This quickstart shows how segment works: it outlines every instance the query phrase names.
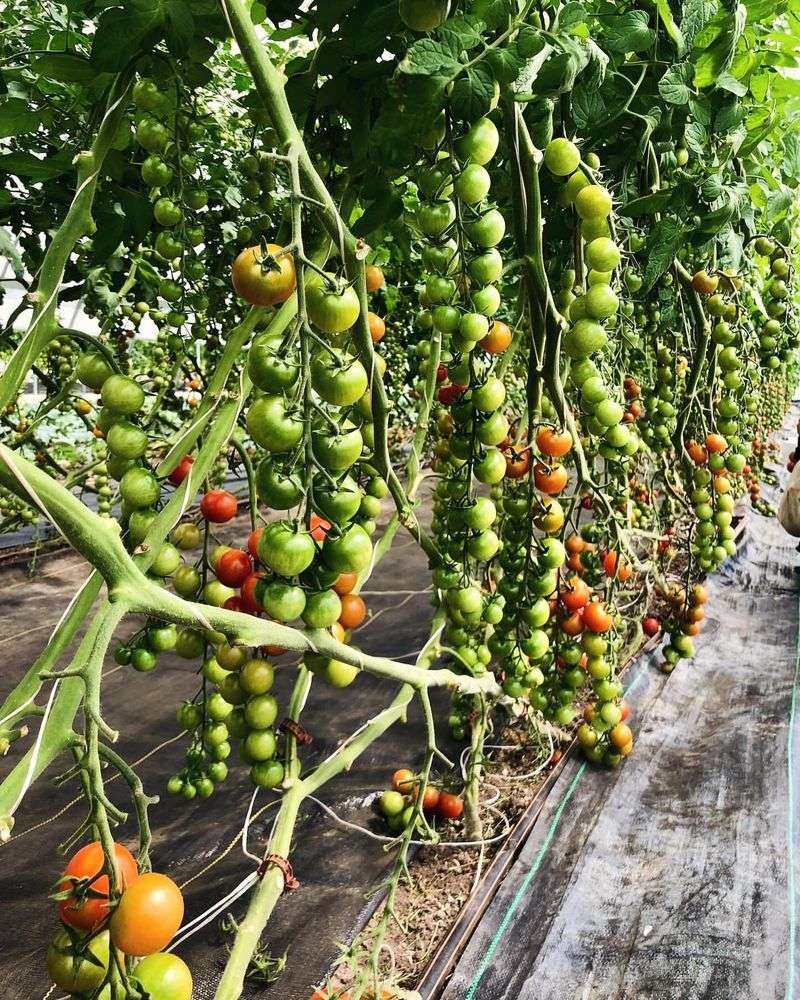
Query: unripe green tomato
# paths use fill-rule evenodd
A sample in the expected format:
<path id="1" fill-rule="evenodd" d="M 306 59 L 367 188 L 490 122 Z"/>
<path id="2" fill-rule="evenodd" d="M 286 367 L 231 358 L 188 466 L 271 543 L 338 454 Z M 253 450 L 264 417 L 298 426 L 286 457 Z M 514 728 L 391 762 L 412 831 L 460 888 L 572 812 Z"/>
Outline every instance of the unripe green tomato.
<path id="1" fill-rule="evenodd" d="M 575 172 L 580 164 L 580 152 L 577 146 L 565 137 L 559 137 L 551 140 L 545 149 L 544 158 L 544 165 L 556 176 L 565 177 Z"/>

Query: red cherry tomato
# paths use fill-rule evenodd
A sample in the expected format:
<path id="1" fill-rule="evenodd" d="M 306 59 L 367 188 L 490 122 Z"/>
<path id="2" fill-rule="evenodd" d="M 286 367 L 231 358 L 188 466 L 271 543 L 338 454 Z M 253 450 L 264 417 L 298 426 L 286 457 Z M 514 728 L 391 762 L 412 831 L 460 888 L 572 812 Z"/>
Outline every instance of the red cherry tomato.
<path id="1" fill-rule="evenodd" d="M 188 455 L 183 457 L 179 463 L 168 476 L 169 481 L 176 486 L 180 486 L 188 475 L 194 463 L 194 458 Z"/>
<path id="2" fill-rule="evenodd" d="M 109 875 L 101 874 L 105 861 L 101 841 L 95 841 L 80 849 L 69 861 L 59 886 L 59 891 L 72 889 L 78 894 L 74 897 L 61 901 L 59 908 L 62 921 L 80 930 L 93 931 L 108 917 L 110 910 L 108 901 Z M 130 885 L 138 878 L 138 865 L 129 850 L 121 844 L 115 843 L 114 848 L 121 890 Z M 86 888 L 91 890 L 82 895 L 79 880 L 87 880 Z M 95 896 L 95 892 L 104 895 Z"/>
<path id="3" fill-rule="evenodd" d="M 643 622 L 643 632 L 649 637 L 654 637 L 660 632 L 661 626 L 659 619 L 653 616 L 649 616 Z"/>
<path id="4" fill-rule="evenodd" d="M 226 600 L 223 606 L 224 609 L 238 612 L 245 610 L 240 596 L 234 595 Z"/>
<path id="5" fill-rule="evenodd" d="M 241 586 L 253 570 L 251 559 L 249 554 L 240 549 L 231 548 L 224 552 L 218 561 L 215 571 L 218 579 L 227 586 L 235 588 Z"/>
<path id="6" fill-rule="evenodd" d="M 456 819 L 462 815 L 464 806 L 463 799 L 459 796 L 449 792 L 442 791 L 439 796 L 436 811 L 442 818 L 451 819 Z"/>
<path id="7" fill-rule="evenodd" d="M 238 508 L 238 501 L 233 494 L 225 490 L 212 490 L 204 495 L 200 504 L 201 514 L 209 521 L 216 523 L 224 523 L 229 521 L 236 515 Z"/>
<path id="8" fill-rule="evenodd" d="M 448 375 L 448 369 L 446 365 L 440 364 L 437 369 L 437 374 L 436 378 L 437 384 L 441 384 L 447 379 Z"/>

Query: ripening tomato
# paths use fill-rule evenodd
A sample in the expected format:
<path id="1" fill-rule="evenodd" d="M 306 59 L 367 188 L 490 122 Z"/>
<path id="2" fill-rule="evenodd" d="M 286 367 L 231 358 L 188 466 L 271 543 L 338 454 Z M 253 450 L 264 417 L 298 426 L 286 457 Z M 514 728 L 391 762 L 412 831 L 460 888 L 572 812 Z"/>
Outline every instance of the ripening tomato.
<path id="1" fill-rule="evenodd" d="M 566 538 L 564 543 L 566 549 L 569 554 L 579 554 L 587 549 L 587 543 L 579 533 L 574 533 Z"/>
<path id="2" fill-rule="evenodd" d="M 591 591 L 588 585 L 579 576 L 572 576 L 567 581 L 567 587 L 560 594 L 560 600 L 564 607 L 571 613 L 585 607 L 589 602 L 591 595 Z"/>
<path id="3" fill-rule="evenodd" d="M 515 449 L 513 446 L 504 451 L 506 463 L 506 477 L 510 479 L 519 479 L 528 474 L 531 462 L 531 448 L 525 448 L 521 450 Z"/>
<path id="4" fill-rule="evenodd" d="M 620 705 L 621 715 L 621 722 L 625 722 L 629 717 L 630 719 L 631 711 L 629 704 L 623 700 Z"/>
<path id="5" fill-rule="evenodd" d="M 368 314 L 368 320 L 370 335 L 373 343 L 377 343 L 381 341 L 385 335 L 386 331 L 385 321 L 375 313 L 370 311 Z"/>
<path id="6" fill-rule="evenodd" d="M 586 605 L 583 611 L 583 618 L 585 626 L 592 631 L 600 633 L 608 631 L 613 626 L 613 617 L 608 611 L 602 602 L 593 602 Z"/>
<path id="7" fill-rule="evenodd" d="M 708 460 L 708 452 L 704 446 L 695 441 L 689 441 L 686 446 L 686 450 L 693 462 L 697 465 L 704 465 Z"/>
<path id="8" fill-rule="evenodd" d="M 571 433 L 566 430 L 559 431 L 552 427 L 543 426 L 538 429 L 536 436 L 536 444 L 542 454 L 551 458 L 563 457 L 571 450 L 573 442 Z"/>
<path id="9" fill-rule="evenodd" d="M 455 384 L 450 384 L 440 388 L 438 392 L 438 400 L 444 405 L 452 405 L 465 391 L 469 387 Z"/>
<path id="10" fill-rule="evenodd" d="M 444 791 L 442 791 L 439 796 L 437 807 L 437 812 L 442 818 L 449 819 L 456 819 L 462 815 L 464 806 L 463 799 L 458 795 Z"/>
<path id="11" fill-rule="evenodd" d="M 141 875 L 124 892 L 111 918 L 110 927 L 112 943 L 127 955 L 144 956 L 163 950 L 173 937 L 180 926 L 184 912 L 184 901 L 180 890 L 173 880 L 162 874 L 149 872 Z"/>
<path id="12" fill-rule="evenodd" d="M 404 794 L 409 794 L 412 790 L 414 786 L 414 772 L 408 769 L 398 769 L 393 773 L 391 782 L 394 789 Z"/>
<path id="13" fill-rule="evenodd" d="M 716 276 L 709 276 L 705 270 L 700 270 L 693 275 L 691 281 L 692 287 L 698 294 L 707 295 L 713 294 L 717 289 L 720 279 Z"/>
<path id="14" fill-rule="evenodd" d="M 623 722 L 619 722 L 610 730 L 609 737 L 611 742 L 619 751 L 633 741 L 633 735 L 629 726 Z"/>
<path id="15" fill-rule="evenodd" d="M 691 594 L 692 603 L 699 605 L 704 605 L 708 600 L 708 593 L 705 587 L 700 584 L 696 584 L 693 588 Z"/>
<path id="16" fill-rule="evenodd" d="M 365 602 L 359 595 L 349 593 L 341 597 L 341 613 L 338 619 L 339 623 L 346 629 L 353 629 L 359 627 L 365 619 L 367 612 L 367 608 Z"/>
<path id="17" fill-rule="evenodd" d="M 200 503 L 200 509 L 203 516 L 213 523 L 225 523 L 235 517 L 238 509 L 238 502 L 235 496 L 227 490 L 217 489 L 205 493 Z"/>
<path id="18" fill-rule="evenodd" d="M 249 532 L 247 545 L 248 551 L 254 561 L 258 561 L 258 543 L 264 530 L 264 526 L 262 525 Z"/>
<path id="19" fill-rule="evenodd" d="M 648 616 L 643 623 L 643 632 L 649 637 L 654 637 L 661 631 L 661 624 L 659 619 L 653 616 Z"/>
<path id="20" fill-rule="evenodd" d="M 606 553 L 603 559 L 603 565 L 606 575 L 610 577 L 615 577 L 623 583 L 632 576 L 633 570 L 624 560 L 619 558 L 618 553 L 612 550 Z"/>
<path id="21" fill-rule="evenodd" d="M 584 628 L 583 618 L 581 610 L 577 610 L 570 615 L 560 620 L 559 624 L 560 628 L 565 634 L 573 637 L 582 633 Z"/>
<path id="22" fill-rule="evenodd" d="M 64 877 L 59 884 L 59 891 L 75 890 L 79 895 L 61 901 L 59 907 L 61 921 L 79 930 L 93 931 L 109 916 L 109 876 L 101 873 L 106 862 L 100 841 L 95 841 L 80 849 L 70 860 L 64 872 Z M 138 878 L 138 865 L 131 853 L 124 845 L 114 842 L 115 857 L 120 882 L 119 887 L 123 890 Z M 81 894 L 80 880 L 87 880 L 87 886 L 92 891 L 85 895 Z M 96 898 L 93 893 L 102 893 Z"/>
<path id="23" fill-rule="evenodd" d="M 568 483 L 568 473 L 565 466 L 557 464 L 548 466 L 538 461 L 534 468 L 534 479 L 536 487 L 539 491 L 548 495 L 554 495 L 560 493 Z"/>
<path id="24" fill-rule="evenodd" d="M 376 265 L 367 265 L 365 274 L 366 278 L 367 293 L 373 293 L 385 286 L 385 277 L 381 268 Z"/>
<path id="25" fill-rule="evenodd" d="M 168 478 L 171 483 L 176 486 L 180 486 L 189 474 L 191 470 L 194 460 L 192 456 L 187 455 L 183 457 L 177 466 L 169 473 Z"/>
<path id="26" fill-rule="evenodd" d="M 237 295 L 251 305 L 260 306 L 274 305 L 286 301 L 296 288 L 296 273 L 293 255 L 285 252 L 283 247 L 275 244 L 267 244 L 267 251 L 272 260 L 265 258 L 259 246 L 246 248 L 237 256 L 232 268 L 232 282 Z"/>
<path id="27" fill-rule="evenodd" d="M 261 571 L 257 571 L 251 573 L 243 582 L 240 589 L 240 595 L 243 609 L 250 614 L 256 614 L 263 610 L 256 597 L 256 587 L 259 581 L 265 577 L 265 573 Z"/>
<path id="28" fill-rule="evenodd" d="M 333 584 L 332 589 L 341 597 L 351 594 L 358 581 L 358 573 L 341 573 Z"/>
<path id="29" fill-rule="evenodd" d="M 497 354 L 505 352 L 511 344 L 513 337 L 512 330 L 507 324 L 500 320 L 494 320 L 487 335 L 479 342 L 479 346 L 488 353 L 493 354 Z"/>
<path id="30" fill-rule="evenodd" d="M 241 586 L 253 570 L 251 559 L 248 553 L 240 549 L 229 548 L 218 560 L 215 571 L 217 577 L 224 585 L 235 588 Z"/>
<path id="31" fill-rule="evenodd" d="M 705 442 L 705 448 L 710 453 L 722 453 L 727 449 L 728 445 L 727 441 L 722 435 L 711 433 L 707 435 Z"/>
<path id="32" fill-rule="evenodd" d="M 437 809 L 441 793 L 437 788 L 427 783 L 423 794 L 422 809 L 426 812 L 431 812 Z M 415 785 L 412 794 L 412 798 L 415 802 L 419 796 L 419 785 Z"/>
<path id="33" fill-rule="evenodd" d="M 310 531 L 311 535 L 315 541 L 320 542 L 324 541 L 331 526 L 331 522 L 313 512 L 310 521 Z"/>

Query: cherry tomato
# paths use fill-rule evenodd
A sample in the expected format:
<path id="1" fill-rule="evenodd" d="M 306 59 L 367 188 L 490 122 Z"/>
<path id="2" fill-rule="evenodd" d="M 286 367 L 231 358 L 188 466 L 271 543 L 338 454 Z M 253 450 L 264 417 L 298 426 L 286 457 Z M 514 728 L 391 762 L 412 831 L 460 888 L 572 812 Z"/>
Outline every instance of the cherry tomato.
<path id="1" fill-rule="evenodd" d="M 102 872 L 106 862 L 100 841 L 95 841 L 80 849 L 70 860 L 64 872 L 64 877 L 59 884 L 59 891 L 73 889 L 80 893 L 81 887 L 78 880 L 88 880 L 88 887 L 92 890 L 81 898 L 71 898 L 60 901 L 59 910 L 62 921 L 77 929 L 90 931 L 95 929 L 108 917 L 110 910 L 108 901 L 109 877 Z M 131 853 L 124 845 L 115 842 L 114 847 L 119 880 L 119 888 L 123 890 L 138 878 L 138 865 Z M 96 898 L 93 893 L 102 893 Z"/>
<path id="2" fill-rule="evenodd" d="M 150 1000 L 191 1000 L 193 984 L 191 972 L 185 962 L 174 954 L 158 952 L 143 959 L 136 967 L 133 973 L 133 977 L 147 993 Z"/>
<path id="3" fill-rule="evenodd" d="M 267 250 L 273 261 L 266 259 L 258 246 L 250 247 L 242 251 L 234 262 L 232 270 L 232 282 L 237 295 L 251 305 L 264 306 L 274 305 L 285 301 L 290 297 L 296 286 L 296 274 L 293 255 L 285 253 L 283 247 L 275 244 L 267 244 Z"/>
<path id="4" fill-rule="evenodd" d="M 205 494 L 202 499 L 200 505 L 201 512 L 206 519 L 214 523 L 226 523 L 236 516 L 238 508 L 238 501 L 234 495 L 228 491 L 220 489 L 216 489 Z"/>
<path id="5" fill-rule="evenodd" d="M 254 562 L 258 560 L 258 543 L 264 530 L 264 526 L 262 525 L 250 532 L 248 536 L 247 548 Z"/>
<path id="6" fill-rule="evenodd" d="M 365 618 L 367 613 L 367 607 L 361 596 L 350 593 L 348 593 L 341 597 L 341 612 L 338 619 L 341 625 L 346 629 L 354 629 L 361 625 Z"/>
<path id="7" fill-rule="evenodd" d="M 176 486 L 180 486 L 188 475 L 193 465 L 194 461 L 192 456 L 187 455 L 183 457 L 179 463 L 168 476 L 169 481 Z"/>
<path id="8" fill-rule="evenodd" d="M 464 806 L 463 799 L 458 795 L 444 791 L 442 791 L 439 796 L 437 807 L 437 812 L 442 818 L 449 819 L 456 819 L 462 815 Z"/>
<path id="9" fill-rule="evenodd" d="M 248 553 L 242 550 L 233 548 L 227 550 L 219 559 L 215 568 L 215 572 L 218 579 L 227 586 L 235 588 L 241 586 L 253 570 L 251 559 Z"/>
<path id="10" fill-rule="evenodd" d="M 180 926 L 184 912 L 184 903 L 180 889 L 167 875 L 149 872 L 143 874 L 125 890 L 111 918 L 110 927 L 112 943 L 127 955 L 138 956 L 150 955 L 163 949 L 171 940 Z"/>
<path id="11" fill-rule="evenodd" d="M 395 790 L 404 794 L 410 794 L 414 786 L 414 774 L 411 770 L 403 768 L 395 771 L 392 776 L 392 786 Z"/>
<path id="12" fill-rule="evenodd" d="M 340 573 L 333 585 L 333 589 L 338 595 L 342 597 L 351 593 L 358 581 L 358 573 Z"/>

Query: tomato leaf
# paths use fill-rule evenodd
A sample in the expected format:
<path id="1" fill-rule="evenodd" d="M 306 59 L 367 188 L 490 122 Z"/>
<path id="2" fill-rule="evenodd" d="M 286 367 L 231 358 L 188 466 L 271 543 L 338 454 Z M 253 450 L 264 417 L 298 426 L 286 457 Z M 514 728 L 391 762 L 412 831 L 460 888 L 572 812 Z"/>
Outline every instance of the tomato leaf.
<path id="1" fill-rule="evenodd" d="M 602 45 L 610 51 L 623 53 L 632 51 L 637 52 L 644 51 L 650 47 L 655 39 L 655 31 L 649 27 L 649 17 L 646 11 L 635 10 L 622 14 L 603 15 L 597 18 L 603 26 Z"/>
<path id="2" fill-rule="evenodd" d="M 656 0 L 656 8 L 660 18 L 668 35 L 673 42 L 676 48 L 678 56 L 682 55 L 685 48 L 685 42 L 681 31 L 674 19 L 669 4 L 669 0 Z"/>
<path id="3" fill-rule="evenodd" d="M 456 116 L 467 121 L 472 121 L 486 114 L 494 105 L 497 94 L 497 86 L 490 68 L 482 63 L 479 63 L 465 71 L 455 83 L 451 97 L 453 111 Z"/>
<path id="4" fill-rule="evenodd" d="M 692 93 L 690 87 L 695 69 L 689 62 L 672 64 L 661 78 L 658 84 L 658 90 L 663 99 L 669 103 L 679 105 L 688 103 Z"/>
<path id="5" fill-rule="evenodd" d="M 0 138 L 23 135 L 37 130 L 42 121 L 41 113 L 31 108 L 30 103 L 20 98 L 9 98 L 0 103 Z"/>
<path id="6" fill-rule="evenodd" d="M 451 48 L 431 38 L 424 38 L 414 43 L 407 51 L 405 56 L 398 66 L 398 72 L 408 75 L 437 76 L 454 77 L 462 67 L 458 59 L 453 56 Z"/>
<path id="7" fill-rule="evenodd" d="M 656 192 L 633 199 L 617 209 L 618 214 L 628 217 L 634 217 L 661 212 L 669 206 L 673 197 L 673 192 L 667 188 Z"/>
<path id="8" fill-rule="evenodd" d="M 665 218 L 658 221 L 653 228 L 648 238 L 645 253 L 647 263 L 643 279 L 643 291 L 648 291 L 655 283 L 671 266 L 677 252 L 684 243 L 688 230 L 682 221 L 670 218 Z"/>
<path id="9" fill-rule="evenodd" d="M 68 151 L 62 151 L 45 159 L 41 159 L 32 153 L 22 152 L 9 153 L 0 157 L 0 174 L 13 174 L 35 183 L 51 179 L 60 175 L 70 170 L 72 165 L 72 154 Z"/>
<path id="10" fill-rule="evenodd" d="M 707 87 L 715 86 L 718 78 L 722 73 L 730 68 L 733 62 L 737 46 L 745 27 L 747 11 L 743 4 L 739 3 L 733 12 L 727 15 L 715 40 L 699 54 L 695 60 L 695 86 L 701 89 Z"/>
<path id="11" fill-rule="evenodd" d="M 716 12 L 717 6 L 715 0 L 684 0 L 682 10 L 680 24 L 685 43 L 689 46 L 693 44 L 696 36 L 712 18 Z"/>

